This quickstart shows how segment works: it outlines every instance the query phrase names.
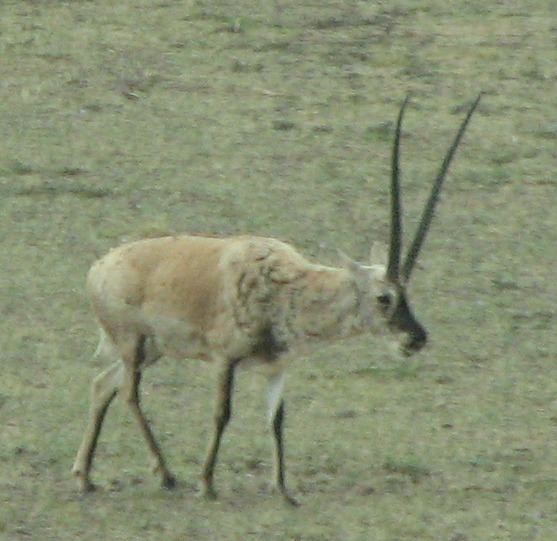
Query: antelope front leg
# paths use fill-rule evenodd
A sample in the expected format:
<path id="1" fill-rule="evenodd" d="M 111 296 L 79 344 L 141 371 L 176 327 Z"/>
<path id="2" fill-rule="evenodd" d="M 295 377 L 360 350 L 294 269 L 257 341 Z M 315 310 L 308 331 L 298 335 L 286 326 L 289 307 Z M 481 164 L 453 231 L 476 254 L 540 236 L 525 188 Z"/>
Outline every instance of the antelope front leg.
<path id="1" fill-rule="evenodd" d="M 282 496 L 285 502 L 293 506 L 297 506 L 300 504 L 288 492 L 285 483 L 284 458 L 283 433 L 283 426 L 285 410 L 284 401 L 281 397 L 284 383 L 284 373 L 272 375 L 269 379 L 267 394 L 268 400 L 268 412 L 273 434 L 274 442 L 274 485 L 276 489 Z"/>

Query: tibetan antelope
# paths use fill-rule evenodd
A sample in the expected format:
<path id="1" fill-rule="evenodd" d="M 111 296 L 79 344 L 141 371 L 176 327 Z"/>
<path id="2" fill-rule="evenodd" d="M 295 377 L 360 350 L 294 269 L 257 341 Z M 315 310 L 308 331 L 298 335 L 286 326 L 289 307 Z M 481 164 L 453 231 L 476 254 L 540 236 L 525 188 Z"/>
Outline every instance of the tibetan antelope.
<path id="1" fill-rule="evenodd" d="M 392 154 L 390 240 L 383 262 L 373 261 L 364 266 L 346 257 L 341 267 L 336 268 L 309 262 L 290 245 L 274 239 L 251 236 L 224 238 L 207 238 L 195 236 L 171 236 L 133 242 L 114 249 L 94 263 L 88 274 L 87 287 L 101 330 L 101 350 L 104 343 L 119 359 L 93 380 L 89 420 L 72 469 L 83 491 L 93 490 L 90 472 L 102 423 L 111 401 L 118 393 L 127 402 L 141 429 L 163 486 L 170 489 L 176 480 L 168 468 L 158 443 L 141 408 L 139 388 L 143 368 L 163 356 L 209 360 L 217 364 L 219 370 L 213 431 L 202 470 L 202 491 L 205 496 L 215 498 L 213 475 L 222 436 L 231 416 L 231 399 L 236 368 L 250 361 L 265 367 L 268 379 L 268 411 L 274 450 L 274 486 L 288 503 L 297 504 L 285 487 L 282 431 L 285 409 L 282 395 L 285 361 L 300 352 L 300 347 L 385 329 L 398 336 L 402 352 L 409 355 L 423 348 L 427 339 L 426 331 L 413 315 L 407 296 L 407 285 L 433 216 L 435 204 L 451 161 L 470 119 L 480 100 L 480 95 L 473 103 L 444 159 L 405 259 L 401 262 L 402 229 L 399 178 L 399 151 L 402 121 L 408 98 L 402 104 L 396 124 Z"/>

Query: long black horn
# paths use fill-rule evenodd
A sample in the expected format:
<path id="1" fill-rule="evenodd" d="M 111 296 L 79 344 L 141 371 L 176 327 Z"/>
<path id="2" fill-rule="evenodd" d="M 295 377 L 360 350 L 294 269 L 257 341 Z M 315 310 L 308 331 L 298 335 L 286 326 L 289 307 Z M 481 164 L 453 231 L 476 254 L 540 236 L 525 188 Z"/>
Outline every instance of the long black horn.
<path id="1" fill-rule="evenodd" d="M 471 117 L 479 103 L 482 94 L 481 92 L 473 103 L 460 127 L 454 140 L 445 157 L 437 177 L 433 185 L 430 196 L 426 204 L 414 238 L 405 259 L 401 274 L 401 281 L 406 283 L 409 279 L 424 240 L 432 220 L 435 208 L 443 182 L 453 157 Z"/>
<path id="2" fill-rule="evenodd" d="M 400 264 L 402 237 L 401 205 L 400 194 L 400 170 L 399 165 L 400 143 L 402 121 L 405 109 L 410 97 L 406 96 L 399 113 L 397 121 L 392 154 L 392 169 L 390 193 L 391 195 L 391 218 L 390 241 L 387 272 L 387 278 L 393 282 L 399 283 Z"/>

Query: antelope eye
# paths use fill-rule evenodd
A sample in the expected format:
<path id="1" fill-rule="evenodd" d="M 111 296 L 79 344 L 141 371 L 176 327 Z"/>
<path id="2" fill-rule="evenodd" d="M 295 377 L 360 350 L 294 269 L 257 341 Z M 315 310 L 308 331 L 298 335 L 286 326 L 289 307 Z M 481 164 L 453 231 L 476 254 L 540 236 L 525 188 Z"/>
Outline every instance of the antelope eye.
<path id="1" fill-rule="evenodd" d="M 381 307 L 386 309 L 390 307 L 392 302 L 392 296 L 388 294 L 384 294 L 377 297 L 377 301 L 378 301 Z"/>

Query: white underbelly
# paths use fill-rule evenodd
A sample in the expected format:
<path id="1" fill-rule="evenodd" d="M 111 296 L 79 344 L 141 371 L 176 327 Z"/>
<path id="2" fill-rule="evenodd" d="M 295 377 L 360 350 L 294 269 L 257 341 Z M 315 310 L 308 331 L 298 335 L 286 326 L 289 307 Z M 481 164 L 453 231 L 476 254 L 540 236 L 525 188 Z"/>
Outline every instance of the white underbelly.
<path id="1" fill-rule="evenodd" d="M 199 358 L 203 359 L 207 358 L 209 353 L 206 340 L 203 334 L 182 320 L 170 318 L 162 318 L 158 317 L 149 319 L 149 327 L 151 331 L 150 338 L 159 354 L 173 358 Z"/>

